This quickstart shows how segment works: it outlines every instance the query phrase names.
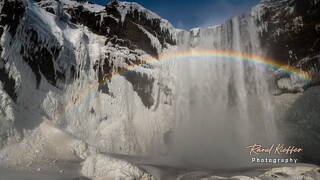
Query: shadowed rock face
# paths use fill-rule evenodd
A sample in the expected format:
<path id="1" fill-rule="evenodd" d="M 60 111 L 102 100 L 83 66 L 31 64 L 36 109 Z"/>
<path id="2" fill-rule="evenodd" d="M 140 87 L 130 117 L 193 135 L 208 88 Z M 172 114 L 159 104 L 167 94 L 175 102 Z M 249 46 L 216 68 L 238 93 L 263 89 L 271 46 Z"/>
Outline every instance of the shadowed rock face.
<path id="1" fill-rule="evenodd" d="M 318 154 L 313 151 L 319 148 L 319 106 L 319 87 L 312 87 L 319 85 L 319 77 L 320 61 L 319 57 L 320 49 L 320 32 L 319 28 L 320 22 L 320 2 L 308 0 L 301 1 L 297 0 L 265 0 L 260 3 L 265 6 L 262 14 L 257 22 L 261 26 L 267 24 L 266 28 L 261 32 L 262 46 L 267 51 L 267 56 L 278 61 L 279 63 L 296 67 L 310 73 L 314 79 L 311 83 L 301 87 L 301 91 L 295 88 L 284 88 L 281 90 L 283 94 L 275 98 L 281 106 L 276 106 L 281 113 L 276 113 L 280 118 L 277 122 L 280 135 L 287 143 L 304 148 L 303 152 L 299 154 L 299 161 L 319 164 L 320 158 Z M 284 74 L 279 79 L 284 78 L 289 74 Z"/>
<path id="2" fill-rule="evenodd" d="M 50 84 L 55 85 L 56 85 L 57 79 L 65 80 L 63 73 L 59 73 L 56 71 L 58 71 L 54 66 L 54 64 L 58 57 L 60 52 L 61 47 L 58 45 L 50 47 L 46 47 L 46 46 L 39 48 L 39 44 L 46 44 L 39 37 L 38 32 L 32 29 L 28 29 L 27 28 L 26 33 L 30 35 L 30 39 L 28 39 L 28 42 L 22 45 L 21 50 L 21 54 L 28 54 L 23 57 L 23 58 L 29 65 L 34 73 L 36 77 L 36 81 L 37 85 L 38 88 L 41 80 L 41 75 L 43 75 Z M 61 74 L 61 77 L 57 76 L 57 74 Z M 26 51 L 26 53 L 23 52 Z"/>
<path id="3" fill-rule="evenodd" d="M 23 1 L 15 1 L 5 0 L 3 2 L 3 6 L 1 10 L 2 15 L 0 19 L 0 36 L 4 32 L 4 28 L 9 31 L 12 39 L 11 45 L 15 41 L 21 41 L 20 53 L 23 57 L 23 59 L 30 67 L 35 75 L 37 87 L 39 87 L 40 82 L 43 75 L 49 83 L 55 86 L 58 80 L 65 82 L 66 79 L 65 74 L 66 73 L 54 66 L 55 62 L 58 58 L 61 49 L 60 45 L 56 42 L 56 46 L 48 46 L 41 36 L 37 30 L 29 27 L 21 27 L 23 33 L 28 35 L 24 41 L 18 38 L 16 38 L 16 34 L 19 24 L 21 24 L 22 19 L 26 19 L 31 18 L 26 15 L 26 8 Z M 47 38 L 54 42 L 57 41 L 53 36 L 47 37 Z M 7 59 L 3 59 L 4 65 L 7 61 Z M 2 48 L 0 44 L 0 52 L 2 52 Z"/>
<path id="4" fill-rule="evenodd" d="M 170 33 L 166 30 L 162 31 L 160 27 L 160 20 L 150 20 L 145 17 L 141 18 L 138 22 L 128 13 L 131 18 L 126 18 L 124 22 L 120 22 L 120 15 L 117 9 L 118 4 L 111 3 L 106 6 L 106 10 L 102 12 L 92 12 L 80 6 L 65 9 L 71 16 L 70 22 L 61 9 L 63 5 L 58 1 L 45 1 L 38 0 L 38 6 L 50 13 L 56 15 L 58 19 L 62 20 L 71 26 L 71 23 L 82 24 L 86 26 L 94 33 L 108 37 L 105 44 L 110 43 L 124 47 L 128 47 L 131 54 L 136 54 L 135 49 L 140 49 L 157 58 L 159 51 L 152 45 L 151 40 L 140 26 L 144 26 L 152 34 L 157 37 L 164 47 L 168 43 L 175 44 Z M 79 78 L 76 74 L 79 70 L 77 66 L 73 65 L 68 69 L 59 65 L 60 61 L 59 56 L 64 53 L 66 48 L 61 45 L 55 37 L 49 32 L 45 35 L 32 27 L 22 27 L 22 31 L 25 35 L 25 41 L 21 41 L 20 53 L 23 57 L 23 59 L 30 67 L 35 76 L 37 89 L 39 86 L 43 77 L 52 85 L 57 86 L 57 81 L 65 83 L 74 78 Z M 22 18 L 29 19 L 25 12 L 26 6 L 20 1 L 11 1 L 5 0 L 0 13 L 4 15 L 0 18 L 0 36 L 7 29 L 13 39 L 12 41 L 16 41 L 15 34 Z M 108 57 L 99 59 L 97 63 L 102 65 L 93 66 L 98 75 L 98 81 L 102 81 L 104 77 L 121 70 L 113 64 Z M 14 80 L 10 78 L 4 68 L 0 72 L 4 75 L 1 79 L 8 94 L 15 100 L 16 96 L 14 89 L 15 85 Z M 151 95 L 151 91 L 142 93 L 143 90 L 135 88 L 146 106 L 151 106 L 153 102 Z M 152 84 L 153 80 L 146 77 L 141 81 L 129 81 L 137 88 L 141 84 Z M 141 61 L 128 59 L 125 61 L 129 65 L 137 63 L 140 65 Z M 105 83 L 103 87 L 98 87 L 103 93 L 108 93 L 108 85 Z M 45 41 L 49 41 L 54 42 L 49 46 Z M 7 60 L 3 59 L 2 67 Z M 0 45 L 0 54 L 3 48 Z M 141 17 L 147 14 L 139 14 Z M 132 14 L 138 15 L 136 11 Z M 106 11 L 109 15 L 106 17 Z"/>
<path id="5" fill-rule="evenodd" d="M 128 71 L 128 72 L 122 74 L 133 86 L 133 88 L 138 94 L 140 96 L 143 103 L 147 108 L 149 108 L 153 105 L 155 100 L 154 99 L 152 95 L 154 80 L 153 78 L 149 78 L 148 75 L 145 74 L 132 71 Z"/>
<path id="6" fill-rule="evenodd" d="M 163 48 L 166 48 L 166 44 L 164 43 L 167 43 L 171 45 L 175 45 L 176 43 L 169 31 L 167 29 L 163 30 L 161 29 L 160 24 L 161 23 L 159 19 L 151 20 L 148 19 L 145 13 L 137 12 L 139 11 L 135 10 L 132 12 L 127 14 L 126 17 L 128 23 L 133 24 L 131 25 L 137 24 L 142 26 L 147 30 L 154 36 L 158 38 Z M 140 17 L 141 18 L 136 18 L 136 17 Z"/>
<path id="7" fill-rule="evenodd" d="M 260 32 L 261 44 L 268 58 L 273 59 L 284 66 L 291 66 L 309 73 L 312 79 L 313 80 L 303 85 L 296 82 L 292 78 L 292 76 L 285 73 L 279 73 L 277 72 L 273 75 L 275 79 L 274 84 L 276 87 L 276 91 L 275 95 L 286 93 L 298 93 L 304 91 L 313 86 L 319 85 L 320 80 L 319 76 L 320 58 L 319 60 L 320 44 L 320 5 L 319 1 L 307 0 L 303 1 L 291 0 L 263 0 L 258 6 L 259 11 L 257 21 L 258 26 L 260 26 Z M 279 86 L 283 80 L 291 85 Z"/>
<path id="8" fill-rule="evenodd" d="M 312 58 L 318 55 L 320 51 L 320 3 L 312 0 L 306 0 L 302 1 L 296 0 L 266 0 L 261 3 L 265 5 L 264 12 L 258 21 L 258 25 L 267 24 L 266 29 L 262 31 L 261 36 L 262 40 L 262 44 L 267 51 L 269 57 L 276 60 L 285 65 L 291 65 L 296 66 L 303 58 Z"/>
<path id="9" fill-rule="evenodd" d="M 290 95 L 283 95 L 277 98 L 277 101 L 282 101 L 279 106 L 282 107 L 287 106 L 287 109 L 283 110 L 284 114 L 278 121 L 279 130 L 281 137 L 285 139 L 285 142 L 303 148 L 303 152 L 298 154 L 299 158 L 299 161 L 319 164 L 320 160 L 320 155 L 314 150 L 320 148 L 320 135 L 319 133 L 320 125 L 319 121 L 320 117 L 319 111 L 320 113 L 320 87 L 314 87 L 309 89 L 302 94 Z M 292 101 L 292 103 L 289 102 Z"/>
<path id="10" fill-rule="evenodd" d="M 116 1 L 114 1 L 106 5 L 105 11 L 101 12 L 92 12 L 87 10 L 82 7 L 84 6 L 79 6 L 76 8 L 72 8 L 66 9 L 71 16 L 71 22 L 78 24 L 82 24 L 86 26 L 95 33 L 101 35 L 106 36 L 114 41 L 118 40 L 121 45 L 129 48 L 130 49 L 140 49 L 153 56 L 158 57 L 159 53 L 155 47 L 153 47 L 151 40 L 146 33 L 140 26 L 151 34 L 158 39 L 162 46 L 162 48 L 166 48 L 166 43 L 171 45 L 175 45 L 176 43 L 169 31 L 166 29 L 162 29 L 160 25 L 160 19 L 148 19 L 146 13 L 140 12 L 136 10 L 127 13 L 122 23 L 121 18 L 120 12 L 116 9 L 121 5 Z"/>
<path id="11" fill-rule="evenodd" d="M 14 36 L 16 32 L 18 26 L 23 15 L 25 11 L 25 8 L 22 1 L 15 1 L 7 0 L 3 0 L 3 5 L 0 10 L 0 14 L 2 14 L 1 18 L 0 19 L 0 24 L 2 27 L 2 28 L 7 25 L 8 25 L 8 29 L 12 37 L 13 36 Z M 2 34 L 2 33 L 0 34 L 1 36 Z"/>
<path id="12" fill-rule="evenodd" d="M 0 14 L 2 15 L 0 18 L 0 37 L 2 36 L 6 28 L 9 32 L 11 36 L 15 36 L 16 30 L 25 11 L 25 9 L 22 2 L 21 1 L 17 1 L 3 0 L 3 5 L 0 9 Z M 0 80 L 3 84 L 3 88 L 11 98 L 15 101 L 17 97 L 17 95 L 15 91 L 15 81 L 9 74 L 5 69 L 4 66 L 6 62 L 6 60 L 1 57 L 0 58 Z M 2 50 L 3 50 L 1 43 L 0 45 L 0 55 L 2 54 Z"/>
<path id="13" fill-rule="evenodd" d="M 135 10 L 128 12 L 123 20 L 120 13 L 117 8 L 121 5 L 117 1 L 113 1 L 105 6 L 105 10 L 100 12 L 93 12 L 80 5 L 80 6 L 64 9 L 70 14 L 72 23 L 85 25 L 93 32 L 99 35 L 107 37 L 105 44 L 110 43 L 117 46 L 126 47 L 130 50 L 130 54 L 135 55 L 135 59 L 126 58 L 126 62 L 128 65 L 137 64 L 142 64 L 143 62 L 137 58 L 137 54 L 134 50 L 142 50 L 152 56 L 157 58 L 161 50 L 167 47 L 167 44 L 174 45 L 176 44 L 172 34 L 166 29 L 161 29 L 161 20 L 148 18 L 146 13 Z M 141 98 L 144 105 L 149 108 L 155 103 L 152 96 L 152 89 L 154 80 L 146 76 L 132 71 L 123 75 L 133 86 L 135 90 Z M 94 67 L 98 75 L 99 81 L 100 83 L 106 77 L 121 71 L 125 71 L 125 69 L 116 67 L 108 54 L 106 54 L 107 58 L 99 59 Z M 159 41 L 161 46 L 160 50 L 155 47 L 152 43 L 152 40 L 148 34 L 149 33 Z M 99 90 L 104 93 L 109 94 L 108 83 L 103 83 L 103 85 L 99 87 Z M 146 89 L 142 88 L 149 87 Z"/>
<path id="14" fill-rule="evenodd" d="M 15 91 L 15 80 L 11 77 L 9 75 L 4 68 L 0 68 L 0 80 L 2 83 L 3 88 L 6 93 L 10 96 L 12 100 L 16 101 L 17 95 Z"/>

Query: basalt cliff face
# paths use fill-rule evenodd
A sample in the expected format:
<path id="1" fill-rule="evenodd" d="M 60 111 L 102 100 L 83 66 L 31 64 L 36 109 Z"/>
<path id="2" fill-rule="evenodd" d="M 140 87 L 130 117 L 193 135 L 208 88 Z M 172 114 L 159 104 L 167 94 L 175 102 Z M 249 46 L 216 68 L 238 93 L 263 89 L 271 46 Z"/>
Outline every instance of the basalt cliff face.
<path id="1" fill-rule="evenodd" d="M 281 115 L 279 124 L 287 129 L 283 136 L 296 144 L 309 148 L 314 145 L 319 146 L 318 122 L 320 97 L 318 91 L 320 59 L 320 0 L 263 0 L 248 13 L 228 20 L 225 24 L 206 28 L 196 28 L 189 31 L 177 29 L 156 14 L 135 3 L 113 1 L 104 6 L 81 1 L 63 0 L 0 0 L 0 54 L 0 165 L 7 167 L 27 167 L 42 161 L 52 161 L 56 159 L 86 160 L 84 174 L 90 176 L 99 176 L 98 168 L 89 169 L 97 162 L 99 153 L 117 153 L 130 155 L 155 154 L 165 154 L 171 141 L 172 132 L 176 123 L 176 98 L 178 77 L 173 72 L 178 69 L 175 63 L 145 63 L 151 59 L 156 59 L 165 53 L 179 50 L 210 49 L 257 55 L 276 60 L 285 66 L 289 65 L 312 74 L 312 81 L 302 81 L 291 74 L 277 69 L 269 69 L 267 75 L 271 85 L 265 87 L 270 88 Z M 143 177 L 143 172 L 123 162 L 107 159 L 118 164 L 117 168 L 127 167 L 128 171 L 119 176 Z M 305 139 L 314 139 L 309 143 L 302 143 L 300 139 L 289 133 L 293 130 L 287 127 L 299 128 L 299 134 L 305 134 Z M 301 156 L 306 161 L 315 163 L 320 161 L 320 157 L 307 152 Z M 73 137 L 60 143 L 53 135 L 63 133 Z M 109 175 L 116 172 L 104 170 L 101 175 Z M 50 140 L 58 146 L 65 146 L 61 149 L 52 147 Z M 237 94 L 232 91 L 231 82 L 229 95 Z M 300 113 L 296 117 L 292 112 L 296 110 Z M 229 81 L 236 82 L 237 78 Z M 296 125 L 301 124 L 301 129 Z M 306 113 L 308 117 L 302 117 Z"/>

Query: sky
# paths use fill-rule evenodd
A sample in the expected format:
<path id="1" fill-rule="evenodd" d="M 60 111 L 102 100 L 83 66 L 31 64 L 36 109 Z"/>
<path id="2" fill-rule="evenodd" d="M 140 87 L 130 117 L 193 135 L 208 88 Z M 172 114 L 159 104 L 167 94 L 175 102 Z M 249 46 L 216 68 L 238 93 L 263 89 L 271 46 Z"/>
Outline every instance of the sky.
<path id="1" fill-rule="evenodd" d="M 261 0 L 123 0 L 129 2 L 136 2 L 140 4 L 146 8 L 156 13 L 162 17 L 170 21 L 175 27 L 183 29 L 190 29 L 196 27 L 205 27 L 222 23 L 229 18 L 247 12 Z M 104 5 L 112 0 L 90 0 L 93 2 Z"/>

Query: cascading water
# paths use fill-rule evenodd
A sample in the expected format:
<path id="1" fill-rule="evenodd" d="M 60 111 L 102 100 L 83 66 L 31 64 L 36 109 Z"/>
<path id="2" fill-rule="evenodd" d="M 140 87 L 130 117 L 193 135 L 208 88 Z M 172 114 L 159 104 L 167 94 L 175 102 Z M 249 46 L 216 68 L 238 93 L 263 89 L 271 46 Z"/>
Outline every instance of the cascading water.
<path id="1" fill-rule="evenodd" d="M 272 104 L 266 77 L 266 68 L 259 65 L 246 62 L 240 59 L 220 57 L 208 57 L 203 56 L 195 58 L 191 57 L 176 62 L 178 81 L 176 87 L 176 123 L 173 133 L 171 148 L 169 153 L 181 161 L 181 164 L 185 166 L 192 166 L 216 168 L 237 168 L 251 166 L 249 155 L 245 148 L 247 146 L 254 143 L 261 144 L 276 143 L 276 129 L 273 120 Z M 181 32 L 179 36 L 181 51 L 194 51 L 205 49 L 233 52 L 239 54 L 250 54 L 260 56 L 264 55 L 258 45 L 260 44 L 257 31 L 254 25 L 254 19 L 250 16 L 243 16 L 234 18 L 223 25 L 204 29 L 195 29 L 190 32 Z"/>
<path id="2" fill-rule="evenodd" d="M 169 59 L 169 61 L 152 64 L 153 70 L 142 68 L 133 71 L 142 74 L 149 78 L 150 82 L 136 82 L 143 90 L 143 84 L 154 84 L 150 87 L 150 95 L 155 103 L 148 108 L 142 103 L 141 99 L 135 91 L 133 85 L 122 76 L 117 76 L 107 83 L 112 95 L 107 95 L 93 90 L 84 97 L 82 101 L 66 111 L 63 121 L 67 130 L 77 137 L 96 147 L 102 152 L 120 154 L 150 156 L 166 155 L 170 160 L 166 159 L 159 164 L 182 167 L 235 168 L 251 166 L 246 146 L 256 143 L 265 144 L 276 143 L 276 130 L 273 120 L 272 99 L 270 94 L 266 76 L 266 67 L 246 62 L 241 59 L 233 58 L 204 56 L 190 57 L 180 60 Z M 194 29 L 189 32 L 177 30 L 178 45 L 166 50 L 177 54 L 182 51 L 213 50 L 231 52 L 238 54 L 250 54 L 258 56 L 263 56 L 260 46 L 258 31 L 251 15 L 232 18 L 223 25 L 201 29 Z M 87 84 L 96 79 L 96 72 L 92 71 L 88 75 L 89 82 L 71 85 L 67 94 L 67 101 L 74 100 L 80 88 L 86 90 Z M 102 42 L 101 38 L 90 33 L 89 40 L 92 45 L 89 50 L 96 49 Z M 114 53 L 115 62 L 118 63 L 126 59 Z M 91 59 L 96 59 L 100 52 L 93 51 Z M 167 85 L 169 90 L 174 92 L 167 93 L 163 92 Z M 87 57 L 80 55 L 81 62 Z M 101 51 L 106 51 L 102 46 Z"/>

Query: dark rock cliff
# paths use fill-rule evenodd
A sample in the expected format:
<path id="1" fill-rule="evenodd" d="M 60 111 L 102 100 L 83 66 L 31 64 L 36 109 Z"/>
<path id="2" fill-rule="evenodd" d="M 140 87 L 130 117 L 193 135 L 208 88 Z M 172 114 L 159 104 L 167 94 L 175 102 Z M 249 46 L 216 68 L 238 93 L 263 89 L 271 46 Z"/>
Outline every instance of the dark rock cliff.
<path id="1" fill-rule="evenodd" d="M 106 5 L 104 11 L 100 12 L 94 12 L 87 10 L 81 5 L 75 8 L 66 8 L 66 10 L 71 16 L 71 22 L 78 24 L 82 24 L 88 27 L 95 33 L 108 37 L 109 41 L 129 48 L 130 49 L 141 49 L 153 56 L 156 57 L 159 55 L 157 48 L 153 46 L 151 40 L 148 36 L 145 31 L 151 34 L 160 41 L 162 47 L 160 48 L 165 48 L 167 43 L 171 45 L 176 45 L 175 41 L 168 29 L 163 29 L 160 24 L 162 20 L 157 18 L 148 18 L 147 12 L 142 12 L 135 9 L 131 7 L 123 7 L 131 4 L 124 4 L 117 1 L 113 1 Z M 118 8 L 129 8 L 128 12 L 122 18 Z"/>
<path id="2" fill-rule="evenodd" d="M 302 1 L 296 0 L 264 0 L 259 5 L 262 9 L 258 22 L 258 25 L 263 26 L 261 34 L 262 44 L 267 51 L 267 56 L 278 61 L 283 64 L 297 67 L 307 71 L 313 68 L 319 69 L 320 63 L 319 55 L 320 49 L 320 5 L 319 1 L 307 0 Z"/>

